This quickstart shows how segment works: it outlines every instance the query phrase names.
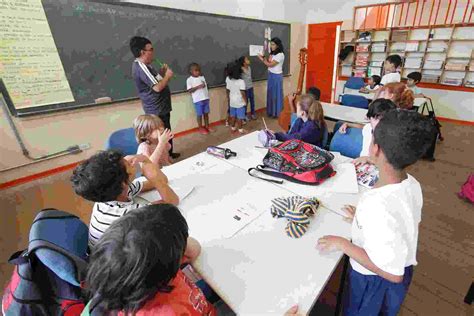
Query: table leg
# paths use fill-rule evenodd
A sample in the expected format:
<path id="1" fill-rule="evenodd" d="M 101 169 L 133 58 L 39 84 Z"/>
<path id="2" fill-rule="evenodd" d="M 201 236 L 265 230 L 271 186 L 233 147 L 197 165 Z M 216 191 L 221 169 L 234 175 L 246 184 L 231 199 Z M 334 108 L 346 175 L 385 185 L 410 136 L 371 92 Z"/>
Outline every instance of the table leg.
<path id="1" fill-rule="evenodd" d="M 342 308 L 343 293 L 344 291 L 346 278 L 349 262 L 349 257 L 345 254 L 342 259 L 343 261 L 343 269 L 340 281 L 339 292 L 338 290 L 337 301 L 335 311 L 335 316 L 339 316 L 341 312 Z"/>

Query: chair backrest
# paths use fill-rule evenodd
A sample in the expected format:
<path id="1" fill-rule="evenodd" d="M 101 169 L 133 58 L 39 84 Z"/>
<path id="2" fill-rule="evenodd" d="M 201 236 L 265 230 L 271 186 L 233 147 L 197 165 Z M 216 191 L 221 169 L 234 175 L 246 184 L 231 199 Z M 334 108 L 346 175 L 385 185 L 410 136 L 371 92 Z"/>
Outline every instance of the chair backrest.
<path id="1" fill-rule="evenodd" d="M 363 139 L 362 134 L 362 129 L 358 128 L 347 128 L 346 133 L 342 135 L 339 131 L 335 131 L 335 132 L 330 144 L 330 151 L 340 152 L 343 155 L 348 157 L 355 158 L 359 157 L 362 147 L 362 143 Z"/>
<path id="2" fill-rule="evenodd" d="M 365 83 L 363 78 L 359 77 L 349 77 L 344 86 L 345 88 L 357 90 L 365 86 Z"/>
<path id="3" fill-rule="evenodd" d="M 321 146 L 324 149 L 328 150 L 328 148 L 329 132 L 327 127 L 326 126 L 323 130 L 323 134 Z"/>
<path id="4" fill-rule="evenodd" d="M 346 106 L 353 107 L 357 108 L 368 109 L 369 102 L 368 101 L 365 97 L 357 95 L 345 94 L 344 93 L 341 100 L 341 104 Z"/>
<path id="5" fill-rule="evenodd" d="M 135 155 L 137 152 L 138 144 L 135 138 L 134 128 L 127 128 L 125 129 L 121 129 L 114 132 L 110 135 L 107 141 L 106 146 L 106 150 L 113 149 L 121 150 L 125 155 Z"/>

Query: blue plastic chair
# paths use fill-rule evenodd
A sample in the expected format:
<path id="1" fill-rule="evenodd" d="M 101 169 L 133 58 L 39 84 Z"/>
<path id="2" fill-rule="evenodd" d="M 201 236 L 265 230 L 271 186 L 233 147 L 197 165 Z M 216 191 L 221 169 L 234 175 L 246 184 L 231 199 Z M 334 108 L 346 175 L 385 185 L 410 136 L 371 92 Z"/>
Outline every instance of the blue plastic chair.
<path id="1" fill-rule="evenodd" d="M 345 94 L 344 94 L 341 99 L 341 104 L 346 106 L 353 107 L 357 108 L 368 109 L 369 103 L 367 99 L 365 97 L 357 95 Z"/>
<path id="2" fill-rule="evenodd" d="M 359 77 L 349 77 L 345 84 L 344 83 L 343 92 L 344 93 L 345 88 L 350 89 L 358 90 L 365 86 L 365 83 L 363 78 Z"/>
<path id="3" fill-rule="evenodd" d="M 122 151 L 126 155 L 135 155 L 137 152 L 138 144 L 135 138 L 134 128 L 127 128 L 125 129 L 121 129 L 114 132 L 110 135 L 106 143 L 106 150 L 112 149 L 116 149 Z"/>
<path id="4" fill-rule="evenodd" d="M 363 143 L 362 134 L 362 129 L 358 128 L 347 128 L 346 133 L 342 134 L 338 131 L 335 132 L 330 144 L 330 151 L 338 152 L 343 155 L 348 157 L 355 158 L 359 157 L 360 153 L 362 149 L 362 141 Z"/>

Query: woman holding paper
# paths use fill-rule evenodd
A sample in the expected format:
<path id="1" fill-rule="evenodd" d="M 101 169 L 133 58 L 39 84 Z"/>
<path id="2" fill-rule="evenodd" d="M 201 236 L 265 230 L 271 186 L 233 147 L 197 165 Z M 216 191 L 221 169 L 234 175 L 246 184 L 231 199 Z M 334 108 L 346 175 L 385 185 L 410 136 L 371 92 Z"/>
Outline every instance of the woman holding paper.
<path id="1" fill-rule="evenodd" d="M 267 116 L 277 118 L 279 115 L 283 107 L 283 70 L 282 70 L 285 57 L 281 40 L 276 37 L 271 39 L 270 47 L 271 49 L 270 55 L 266 58 L 262 53 L 258 57 L 268 68 L 267 93 Z"/>

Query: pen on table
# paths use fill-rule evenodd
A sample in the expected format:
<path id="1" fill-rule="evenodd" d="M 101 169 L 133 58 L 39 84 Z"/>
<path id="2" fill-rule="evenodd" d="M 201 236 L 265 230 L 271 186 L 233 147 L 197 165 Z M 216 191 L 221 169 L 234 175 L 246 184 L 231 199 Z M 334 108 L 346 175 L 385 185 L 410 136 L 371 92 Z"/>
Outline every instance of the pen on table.
<path id="1" fill-rule="evenodd" d="M 262 117 L 263 122 L 265 127 L 265 130 L 268 130 L 266 123 L 264 118 Z"/>
<path id="2" fill-rule="evenodd" d="M 244 212 L 239 209 L 237 209 L 237 211 L 248 216 L 251 216 L 245 212 Z"/>

